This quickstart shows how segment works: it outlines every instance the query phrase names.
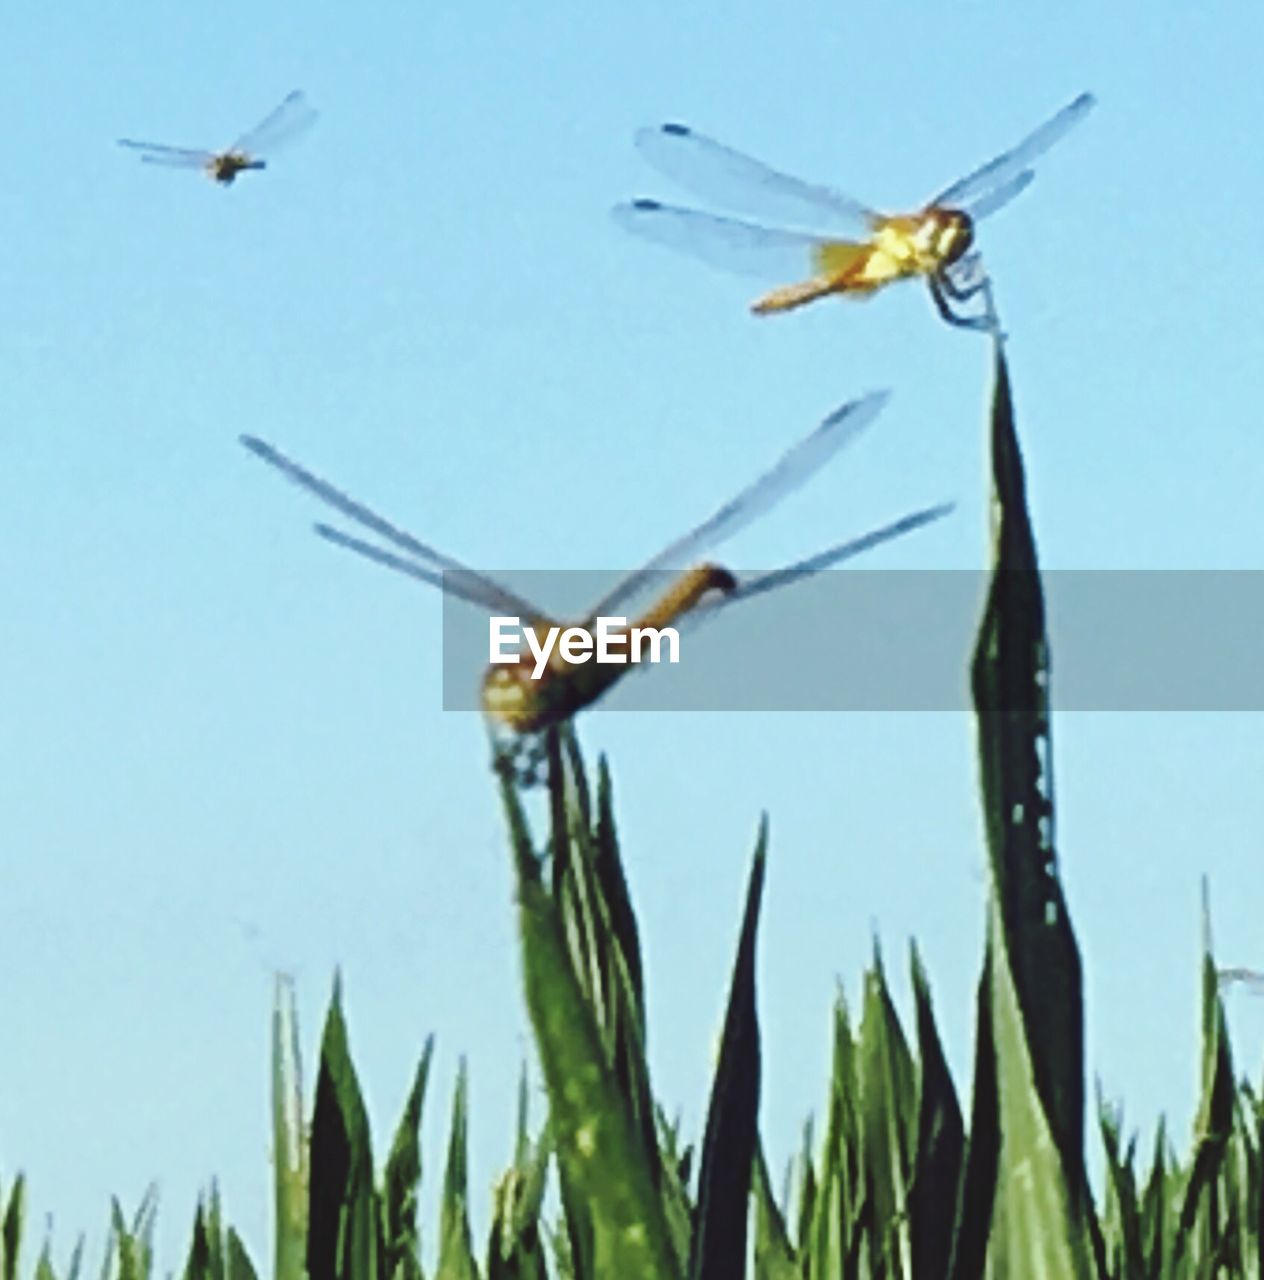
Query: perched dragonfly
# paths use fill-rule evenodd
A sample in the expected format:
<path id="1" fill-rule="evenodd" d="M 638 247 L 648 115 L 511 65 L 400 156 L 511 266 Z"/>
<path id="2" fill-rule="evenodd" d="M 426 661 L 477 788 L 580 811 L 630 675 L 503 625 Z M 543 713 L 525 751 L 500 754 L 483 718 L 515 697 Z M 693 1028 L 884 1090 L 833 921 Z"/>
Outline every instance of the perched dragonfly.
<path id="1" fill-rule="evenodd" d="M 237 139 L 231 146 L 220 152 L 175 147 L 121 138 L 119 145 L 139 151 L 143 162 L 180 168 L 200 169 L 215 181 L 227 186 L 232 184 L 239 173 L 249 170 L 263 170 L 266 166 L 265 154 L 294 139 L 312 126 L 319 113 L 307 103 L 304 93 L 295 89 L 257 125 Z"/>
<path id="2" fill-rule="evenodd" d="M 948 323 L 968 328 L 996 328 L 993 315 L 971 316 L 953 309 L 986 287 L 986 277 L 970 279 L 967 270 L 979 277 L 977 254 L 966 257 L 974 242 L 974 223 L 1000 209 L 1027 188 L 1035 176 L 1030 165 L 1088 113 L 1096 99 L 1084 92 L 1010 149 L 943 189 L 914 214 L 883 214 L 830 187 L 802 181 L 677 123 L 639 130 L 636 146 L 659 171 L 699 196 L 729 210 L 789 225 L 767 226 L 642 198 L 614 208 L 615 219 L 630 231 L 730 271 L 779 281 L 779 286 L 756 300 L 751 309 L 758 314 L 786 311 L 831 294 L 863 300 L 899 278 L 925 277 L 937 310 Z"/>
<path id="3" fill-rule="evenodd" d="M 676 570 L 745 528 L 805 482 L 879 415 L 888 393 L 876 393 L 844 404 L 789 450 L 771 468 L 696 527 L 668 545 L 641 568 L 621 579 L 589 612 L 581 627 L 599 618 L 623 617 L 626 607 L 666 570 Z M 241 436 L 241 443 L 292 481 L 381 540 L 379 545 L 319 523 L 316 533 L 335 544 L 482 608 L 491 615 L 516 617 L 537 630 L 557 625 L 543 611 L 488 577 L 429 546 L 255 436 Z M 947 515 L 951 503 L 926 508 L 778 570 L 740 577 L 713 563 L 697 564 L 681 573 L 623 634 L 711 616 L 732 604 L 776 589 L 835 565 Z M 483 679 L 480 702 L 489 721 L 514 735 L 530 735 L 562 722 L 600 698 L 628 669 L 628 665 L 566 662 L 557 647 L 537 680 L 529 653 L 510 665 L 489 665 Z"/>

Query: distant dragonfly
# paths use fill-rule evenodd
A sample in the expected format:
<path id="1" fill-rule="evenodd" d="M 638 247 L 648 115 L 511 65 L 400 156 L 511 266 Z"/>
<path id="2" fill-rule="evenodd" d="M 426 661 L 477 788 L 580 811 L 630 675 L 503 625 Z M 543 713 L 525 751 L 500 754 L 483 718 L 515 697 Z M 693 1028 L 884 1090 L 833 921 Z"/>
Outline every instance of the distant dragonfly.
<path id="1" fill-rule="evenodd" d="M 179 168 L 200 169 L 215 181 L 230 186 L 241 171 L 266 169 L 265 154 L 294 139 L 311 127 L 319 113 L 308 104 L 302 91 L 294 90 L 257 125 L 237 139 L 228 149 L 219 152 L 175 147 L 121 138 L 118 145 L 139 151 L 143 162 Z"/>
<path id="2" fill-rule="evenodd" d="M 885 215 L 830 187 L 799 180 L 677 123 L 644 129 L 636 134 L 636 145 L 656 169 L 704 199 L 731 210 L 799 227 L 845 230 L 864 238 L 844 240 L 825 233 L 761 225 L 641 198 L 614 208 L 615 219 L 629 231 L 731 271 L 785 283 L 754 301 L 751 309 L 758 314 L 786 311 L 831 294 L 863 299 L 898 279 L 925 276 L 935 305 L 943 319 L 960 327 L 995 329 L 995 317 L 966 316 L 951 305 L 968 301 L 986 285 L 986 277 L 966 283 L 952 274 L 955 265 L 978 267 L 977 253 L 963 261 L 974 242 L 974 223 L 1008 204 L 1035 179 L 1030 165 L 1088 113 L 1096 99 L 1084 92 L 1013 147 L 939 192 L 916 213 Z"/>
<path id="3" fill-rule="evenodd" d="M 620 580 L 579 625 L 589 627 L 599 617 L 622 617 L 627 604 L 650 586 L 651 578 L 697 558 L 706 550 L 734 536 L 800 486 L 879 415 L 888 393 L 875 393 L 842 405 L 782 456 L 775 465 L 695 528 L 671 543 L 639 569 Z M 394 547 L 394 551 L 319 523 L 315 531 L 326 540 L 498 615 L 515 617 L 537 629 L 556 626 L 543 611 L 489 578 L 424 543 L 256 437 L 241 436 L 241 444 L 316 497 Z M 698 564 L 678 575 L 668 589 L 628 628 L 662 628 L 684 620 L 701 620 L 732 604 L 776 589 L 835 565 L 947 515 L 953 506 L 944 504 L 923 509 L 781 569 L 740 577 L 713 563 Z M 532 679 L 533 658 L 525 652 L 515 664 L 489 666 L 482 681 L 481 704 L 490 722 L 514 735 L 531 735 L 562 722 L 598 699 L 629 669 L 628 665 L 566 662 L 556 647 L 539 679 Z"/>

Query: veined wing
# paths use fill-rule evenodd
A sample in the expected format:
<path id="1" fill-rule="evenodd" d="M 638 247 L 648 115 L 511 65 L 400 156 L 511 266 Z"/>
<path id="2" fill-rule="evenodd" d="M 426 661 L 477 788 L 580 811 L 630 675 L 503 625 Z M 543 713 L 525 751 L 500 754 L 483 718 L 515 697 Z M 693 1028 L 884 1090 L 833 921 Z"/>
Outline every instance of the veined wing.
<path id="1" fill-rule="evenodd" d="M 183 168 L 204 168 L 216 158 L 210 151 L 175 147 L 128 139 L 118 139 L 118 145 L 140 152 L 142 161 L 150 163 Z"/>
<path id="2" fill-rule="evenodd" d="M 984 196 L 1030 166 L 1033 161 L 1050 148 L 1090 111 L 1096 102 L 1092 93 L 1084 92 L 1013 147 L 957 181 L 933 198 L 929 203 L 937 206 L 956 207 L 973 199 Z"/>
<path id="3" fill-rule="evenodd" d="M 795 226 L 814 227 L 838 226 L 853 232 L 869 232 L 878 216 L 864 204 L 832 188 L 800 180 L 680 124 L 670 123 L 637 131 L 635 145 L 656 169 L 689 191 L 728 210 Z"/>
<path id="4" fill-rule="evenodd" d="M 781 284 L 815 274 L 816 255 L 827 245 L 840 242 L 810 233 L 772 228 L 644 199 L 615 206 L 611 213 L 617 223 L 630 232 L 664 246 L 692 256 L 727 271 Z"/>
<path id="5" fill-rule="evenodd" d="M 257 125 L 234 142 L 230 150 L 254 157 L 270 152 L 283 143 L 291 141 L 313 125 L 319 113 L 309 105 L 302 91 L 296 90 L 290 93 L 276 108 Z"/>
<path id="6" fill-rule="evenodd" d="M 322 525 L 315 526 L 320 536 L 380 563 L 489 609 L 522 617 L 538 617 L 540 611 L 492 580 L 423 542 L 291 459 L 273 446 L 253 436 L 245 435 L 238 438 L 246 448 L 320 500 L 408 554 L 411 561 Z"/>
<path id="7" fill-rule="evenodd" d="M 877 417 L 890 395 L 882 390 L 847 403 L 830 414 L 811 433 L 789 449 L 775 465 L 692 530 L 668 545 L 645 565 L 624 578 L 591 610 L 592 616 L 609 616 L 618 605 L 638 591 L 650 576 L 666 569 L 681 568 L 684 562 L 696 559 L 702 552 L 734 536 L 798 488 Z"/>
<path id="8" fill-rule="evenodd" d="M 955 503 L 943 503 L 908 514 L 893 522 L 813 555 L 790 566 L 740 579 L 736 587 L 722 596 L 705 602 L 700 608 L 713 611 L 734 602 L 774 590 L 843 563 L 880 545 L 898 538 L 945 517 L 955 509 Z"/>
<path id="9" fill-rule="evenodd" d="M 991 215 L 1009 203 L 1026 189 L 1035 178 L 1034 170 L 1026 169 L 971 201 L 959 206 L 976 222 Z"/>

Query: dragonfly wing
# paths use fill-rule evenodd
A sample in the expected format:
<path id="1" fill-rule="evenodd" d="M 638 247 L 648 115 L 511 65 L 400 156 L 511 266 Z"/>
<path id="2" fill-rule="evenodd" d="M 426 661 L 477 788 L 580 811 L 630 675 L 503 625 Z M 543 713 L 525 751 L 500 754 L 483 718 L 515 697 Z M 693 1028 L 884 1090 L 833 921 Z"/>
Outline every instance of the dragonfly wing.
<path id="1" fill-rule="evenodd" d="M 118 139 L 118 145 L 140 152 L 142 161 L 150 163 L 183 168 L 204 168 L 215 160 L 214 154 L 208 151 L 168 146 L 129 139 Z"/>
<path id="2" fill-rule="evenodd" d="M 230 150 L 254 157 L 267 153 L 292 140 L 312 126 L 318 117 L 318 112 L 309 105 L 302 91 L 294 90 L 277 107 L 256 126 L 236 140 Z"/>
<path id="3" fill-rule="evenodd" d="M 1029 167 L 1034 160 L 1050 148 L 1090 111 L 1095 103 L 1094 95 L 1085 92 L 1064 107 L 1013 147 L 951 185 L 933 199 L 930 204 L 943 207 L 955 207 L 985 194 L 1006 182 L 1017 173 Z"/>
<path id="4" fill-rule="evenodd" d="M 592 611 L 593 616 L 606 615 L 640 589 L 650 576 L 696 558 L 705 550 L 731 538 L 804 483 L 878 416 L 890 395 L 883 390 L 852 401 L 835 410 L 807 436 L 797 443 L 770 469 L 695 528 L 666 547 L 640 569 L 622 579 Z"/>
<path id="5" fill-rule="evenodd" d="M 864 204 L 830 187 L 806 182 L 782 172 L 678 123 L 640 129 L 634 137 L 638 149 L 656 169 L 689 191 L 730 211 L 800 226 L 839 226 L 851 231 L 870 231 L 877 215 Z"/>
<path id="6" fill-rule="evenodd" d="M 815 258 L 833 241 L 809 233 L 776 229 L 665 204 L 648 198 L 615 206 L 611 213 L 618 224 L 629 231 L 659 244 L 690 255 L 726 271 L 771 282 L 783 282 L 815 273 Z"/>
<path id="7" fill-rule="evenodd" d="M 991 215 L 1014 199 L 1028 187 L 1034 179 L 1035 173 L 1030 169 L 1025 169 L 1006 181 L 988 191 L 971 202 L 965 204 L 964 209 L 975 222 Z"/>
<path id="8" fill-rule="evenodd" d="M 790 566 L 739 580 L 737 587 L 718 599 L 711 607 L 716 608 L 779 588 L 840 564 L 870 550 L 947 516 L 956 508 L 954 503 L 944 503 L 908 514 L 893 522 L 813 555 Z"/>
<path id="9" fill-rule="evenodd" d="M 415 561 L 321 523 L 314 525 L 317 534 L 330 543 L 351 551 L 369 560 L 437 588 L 448 594 L 495 613 L 508 613 L 523 619 L 539 617 L 539 611 L 488 577 L 468 569 L 437 571 L 419 564 Z"/>
<path id="10" fill-rule="evenodd" d="M 444 573 L 451 574 L 455 582 L 480 583 L 482 588 L 477 603 L 521 616 L 538 616 L 538 611 L 494 582 L 420 540 L 305 468 L 269 444 L 253 436 L 244 435 L 239 438 L 244 447 L 278 470 L 290 480 L 329 506 L 400 549 L 419 562 L 426 572 L 411 574 L 433 584 Z M 390 562 L 377 556 L 381 564 Z"/>

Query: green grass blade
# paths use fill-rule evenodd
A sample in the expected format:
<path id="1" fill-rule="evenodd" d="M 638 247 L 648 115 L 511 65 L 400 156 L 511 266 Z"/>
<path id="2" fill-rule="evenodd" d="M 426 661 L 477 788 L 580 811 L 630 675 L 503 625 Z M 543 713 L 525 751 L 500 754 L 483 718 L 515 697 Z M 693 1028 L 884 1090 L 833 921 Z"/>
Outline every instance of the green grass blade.
<path id="1" fill-rule="evenodd" d="M 420 1251 L 417 1222 L 418 1192 L 422 1174 L 422 1161 L 419 1138 L 419 1128 L 426 1087 L 433 1055 L 434 1041 L 432 1035 L 427 1040 L 398 1126 L 384 1172 L 381 1200 L 383 1249 L 382 1273 L 389 1280 L 421 1280 Z"/>
<path id="2" fill-rule="evenodd" d="M 1228 1242 L 1226 1218 L 1232 1207 L 1227 1182 L 1226 1156 L 1236 1117 L 1233 1070 L 1215 963 L 1209 952 L 1203 956 L 1202 1011 L 1202 1092 L 1195 1127 L 1194 1155 L 1182 1199 L 1174 1246 L 1174 1264 L 1187 1259 L 1196 1266 L 1209 1267 Z M 1234 1265 L 1235 1272 L 1241 1272 L 1241 1265 Z"/>
<path id="3" fill-rule="evenodd" d="M 301 1064 L 294 984 L 288 976 L 278 974 L 275 982 L 271 1038 L 271 1097 L 274 1209 L 274 1280 L 304 1280 L 308 1225 L 308 1153 L 304 1122 Z"/>
<path id="4" fill-rule="evenodd" d="M 196 1209 L 190 1248 L 184 1271 L 184 1280 L 214 1280 L 214 1274 L 211 1264 L 211 1253 L 204 1207 L 200 1200 Z"/>
<path id="5" fill-rule="evenodd" d="M 230 1225 L 226 1234 L 225 1270 L 226 1280 L 258 1280 L 257 1273 L 237 1232 Z"/>
<path id="6" fill-rule="evenodd" d="M 688 1272 L 691 1280 L 728 1280 L 743 1273 L 745 1266 L 751 1171 L 756 1148 L 760 1081 L 760 1050 L 755 981 L 755 946 L 766 864 L 768 825 L 766 815 L 761 821 L 752 867 L 717 1066 L 710 1101 L 701 1162 L 697 1211 Z"/>
<path id="7" fill-rule="evenodd" d="M 999 1088 L 997 1076 L 997 1054 L 992 1015 L 993 948 L 989 932 L 976 1000 L 977 1016 L 971 1114 L 965 1170 L 954 1232 L 952 1262 L 948 1273 L 952 1280 L 974 1280 L 985 1273 L 988 1243 L 991 1233 L 1000 1165 L 1001 1142 Z"/>
<path id="8" fill-rule="evenodd" d="M 511 782 L 501 779 L 518 877 L 519 925 L 526 999 L 550 1100 L 553 1132 L 562 1178 L 563 1200 L 569 1214 L 581 1206 L 591 1221 L 591 1271 L 575 1253 L 576 1235 L 571 1234 L 572 1260 L 577 1276 L 615 1276 L 628 1280 L 675 1277 L 678 1272 L 664 1214 L 645 1148 L 604 1052 L 599 1027 L 572 965 L 560 909 L 541 881 L 539 863 L 532 851 L 518 797 Z"/>
<path id="9" fill-rule="evenodd" d="M 307 1248 L 307 1270 L 310 1280 L 378 1280 L 377 1220 L 370 1135 L 366 1112 L 350 1056 L 342 1008 L 340 980 L 336 980 L 323 1035 L 310 1142 L 310 1197 Z"/>
<path id="10" fill-rule="evenodd" d="M 963 1175 L 965 1139 L 960 1109 L 935 1023 L 928 980 L 915 946 L 910 956 L 921 1074 L 918 1096 L 917 1134 L 913 1180 L 908 1205 L 912 1276 L 931 1277 L 945 1275 L 951 1253 L 955 1214 Z"/>
<path id="11" fill-rule="evenodd" d="M 890 995 L 876 943 L 874 964 L 865 981 L 865 1003 L 857 1044 L 858 1087 L 862 1103 L 860 1112 L 861 1156 L 866 1192 L 865 1216 L 873 1224 L 876 1234 L 869 1245 L 880 1268 L 898 1276 L 908 1272 L 910 1261 L 906 1209 L 911 1188 L 912 1150 L 916 1119 L 916 1092 L 912 1059 Z"/>
<path id="12" fill-rule="evenodd" d="M 784 1216 L 774 1197 L 762 1145 L 757 1141 L 752 1173 L 752 1187 L 755 1203 L 754 1280 L 799 1280 L 801 1274 L 787 1230 Z"/>
<path id="13" fill-rule="evenodd" d="M 541 1215 L 551 1151 L 551 1139 L 547 1127 L 537 1142 L 532 1142 L 527 1123 L 527 1079 L 525 1069 L 520 1081 L 517 1131 L 513 1161 L 494 1188 L 494 1211 L 487 1252 L 487 1280 L 547 1280 L 548 1270 L 545 1248 L 545 1235 Z"/>
<path id="14" fill-rule="evenodd" d="M 0 1262 L 2 1266 L 3 1280 L 17 1280 L 19 1256 L 21 1244 L 25 1201 L 25 1177 L 19 1173 L 10 1192 L 0 1228 Z"/>
<path id="15" fill-rule="evenodd" d="M 468 1087 L 466 1063 L 461 1059 L 453 1101 L 448 1154 L 443 1187 L 440 1223 L 440 1251 L 436 1275 L 439 1280 L 478 1280 L 478 1270 L 473 1252 L 468 1213 Z"/>
<path id="16" fill-rule="evenodd" d="M 1048 652 L 1044 607 L 1035 543 L 1027 510 L 1022 460 L 1016 434 L 1007 365 L 998 341 L 991 435 L 996 527 L 995 568 L 973 660 L 972 681 L 978 728 L 981 783 L 993 888 L 992 1012 L 1003 1140 L 993 1255 L 1018 1268 L 1044 1266 L 1050 1275 L 1087 1275 L 1086 1241 L 1093 1242 L 1096 1228 L 1083 1165 L 1083 1046 L 1081 964 L 1058 875 L 1055 850 Z"/>

